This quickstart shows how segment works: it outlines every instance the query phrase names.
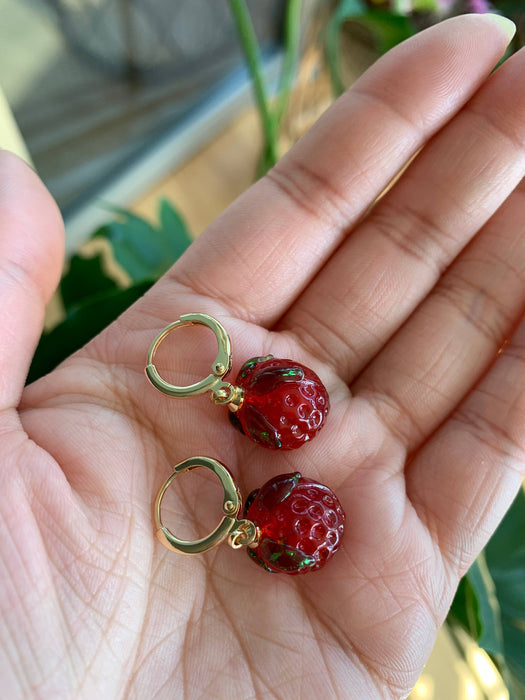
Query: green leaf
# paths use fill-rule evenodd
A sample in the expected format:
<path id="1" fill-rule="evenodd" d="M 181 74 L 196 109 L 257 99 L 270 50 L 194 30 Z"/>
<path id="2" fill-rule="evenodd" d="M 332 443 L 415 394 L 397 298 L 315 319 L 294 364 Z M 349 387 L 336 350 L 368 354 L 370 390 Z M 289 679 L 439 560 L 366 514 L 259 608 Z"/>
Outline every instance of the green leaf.
<path id="1" fill-rule="evenodd" d="M 347 20 L 362 16 L 368 11 L 364 0 L 341 0 L 327 25 L 325 43 L 326 58 L 332 82 L 333 91 L 337 96 L 344 92 L 345 87 L 342 79 L 340 67 L 340 45 L 339 41 L 341 26 Z"/>
<path id="2" fill-rule="evenodd" d="M 356 19 L 357 22 L 370 30 L 377 49 L 380 54 L 384 54 L 398 44 L 414 35 L 417 31 L 415 26 L 409 17 L 400 15 L 393 15 L 387 12 L 378 10 L 374 10 L 361 17 Z"/>
<path id="3" fill-rule="evenodd" d="M 266 145 L 263 145 L 257 164 L 255 178 L 259 179 L 265 175 L 275 164 L 271 150 L 266 143 Z"/>
<path id="4" fill-rule="evenodd" d="M 379 53 L 385 53 L 396 45 L 415 34 L 417 30 L 410 17 L 396 14 L 380 9 L 370 9 L 360 0 L 341 0 L 328 24 L 325 42 L 327 61 L 335 94 L 340 95 L 345 89 L 342 78 L 340 64 L 340 46 L 339 42 L 341 29 L 346 22 L 352 21 L 368 29 Z"/>
<path id="5" fill-rule="evenodd" d="M 441 9 L 440 0 L 392 0 L 387 11 L 389 11 L 393 14 L 408 16 L 413 13 L 425 13 L 437 11 Z M 387 4 L 384 0 L 371 0 L 372 4 L 384 9 Z"/>
<path id="6" fill-rule="evenodd" d="M 495 585 L 488 568 L 483 551 L 468 571 L 467 576 L 478 598 L 479 612 L 481 623 L 481 633 L 478 639 L 479 645 L 488 652 L 493 655 L 503 654 L 503 641 L 501 612 L 496 593 Z"/>
<path id="7" fill-rule="evenodd" d="M 275 107 L 272 111 L 274 119 L 276 123 L 276 139 L 279 135 L 279 128 L 283 118 L 287 110 L 293 88 L 301 53 L 301 30 L 302 0 L 288 0 L 286 4 L 284 23 L 284 53 Z"/>
<path id="8" fill-rule="evenodd" d="M 500 13 L 510 18 L 522 16 L 525 14 L 525 9 L 522 2 L 516 2 L 516 0 L 498 0 L 492 3 L 495 9 Z"/>
<path id="9" fill-rule="evenodd" d="M 521 488 L 514 502 L 485 550 L 487 565 L 493 580 L 501 612 L 501 620 L 503 636 L 503 650 L 506 662 L 512 674 L 513 690 L 516 697 L 525 698 L 525 494 Z"/>
<path id="10" fill-rule="evenodd" d="M 93 237 L 99 237 L 107 239 L 111 244 L 116 261 L 129 275 L 132 281 L 137 283 L 147 278 L 156 277 L 161 274 L 162 264 L 162 257 L 155 245 L 149 245 L 147 241 L 155 239 L 155 229 L 145 222 L 130 218 L 122 222 L 118 221 L 110 222 L 96 231 Z"/>
<path id="11" fill-rule="evenodd" d="M 481 634 L 482 628 L 482 623 L 480 618 L 478 597 L 467 576 L 464 576 L 460 582 L 450 610 L 448 618 L 450 622 L 456 622 L 466 630 L 473 639 L 478 640 Z"/>
<path id="12" fill-rule="evenodd" d="M 278 160 L 278 123 L 271 111 L 267 85 L 264 74 L 260 48 L 250 13 L 245 0 L 228 0 L 231 12 L 236 28 L 240 44 L 243 51 L 247 67 L 250 74 L 255 101 L 258 109 L 266 148 L 270 154 L 273 166 Z"/>
<path id="13" fill-rule="evenodd" d="M 102 237 L 109 241 L 116 260 L 131 278 L 133 286 L 121 290 L 117 283 L 105 270 L 103 253 L 87 258 L 76 255 L 71 259 L 69 270 L 63 278 L 60 286 L 67 317 L 51 331 L 42 335 L 33 360 L 28 377 L 29 383 L 52 370 L 63 360 L 84 345 L 108 325 L 151 286 L 185 250 L 192 241 L 184 221 L 167 200 L 161 200 L 159 204 L 159 226 L 155 227 L 143 219 L 126 210 L 111 206 L 112 211 L 118 215 L 118 219 L 100 228 L 92 237 Z"/>
<path id="14" fill-rule="evenodd" d="M 75 254 L 71 259 L 68 270 L 63 277 L 60 283 L 60 290 L 66 311 L 70 307 L 78 304 L 87 298 L 104 292 L 115 291 L 118 287 L 116 282 L 106 273 L 102 254 L 99 253 L 91 257 L 83 257 Z"/>
<path id="15" fill-rule="evenodd" d="M 340 0 L 340 1 L 333 16 L 336 16 L 339 23 L 350 17 L 366 13 L 367 9 L 366 1 L 362 0 Z"/>
<path id="16" fill-rule="evenodd" d="M 412 8 L 414 12 L 438 12 L 441 8 L 439 0 L 412 0 Z"/>
<path id="17" fill-rule="evenodd" d="M 162 200 L 160 206 L 161 225 L 157 228 L 142 218 L 124 209 L 117 207 L 110 207 L 111 211 L 118 215 L 119 219 L 104 226 L 94 233 L 94 237 L 105 237 L 112 246 L 115 259 L 129 275 L 133 283 L 138 283 L 146 280 L 157 279 L 166 271 L 188 246 L 192 240 L 182 219 L 166 200 Z"/>
<path id="18" fill-rule="evenodd" d="M 193 241 L 186 224 L 180 215 L 167 199 L 161 198 L 159 204 L 159 211 L 160 233 L 164 235 L 169 243 L 171 250 L 172 262 L 178 259 L 185 251 Z"/>
<path id="19" fill-rule="evenodd" d="M 85 302 L 70 308 L 64 321 L 59 324 L 51 331 L 42 335 L 32 362 L 27 380 L 28 384 L 51 371 L 61 362 L 83 346 L 113 321 L 133 303 L 145 293 L 154 282 L 146 281 L 127 289 L 107 291 L 89 299 Z"/>
<path id="20" fill-rule="evenodd" d="M 461 581 L 450 611 L 448 620 L 450 624 L 458 623 L 478 642 L 479 646 L 489 653 L 498 667 L 507 685 L 512 700 L 523 700 L 525 696 L 525 495 L 521 489 L 515 501 L 486 548 Z"/>

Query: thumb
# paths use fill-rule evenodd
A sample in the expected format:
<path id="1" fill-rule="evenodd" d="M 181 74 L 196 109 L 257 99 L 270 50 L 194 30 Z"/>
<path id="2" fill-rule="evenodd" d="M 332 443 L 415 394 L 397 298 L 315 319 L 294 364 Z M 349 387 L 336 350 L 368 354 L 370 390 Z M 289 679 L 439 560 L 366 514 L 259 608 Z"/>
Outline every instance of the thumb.
<path id="1" fill-rule="evenodd" d="M 0 402 L 0 412 L 18 405 L 32 357 L 43 326 L 45 306 L 49 301 L 59 281 L 64 255 L 64 231 L 60 213 L 53 199 L 37 175 L 18 157 L 7 151 L 0 151 Z"/>

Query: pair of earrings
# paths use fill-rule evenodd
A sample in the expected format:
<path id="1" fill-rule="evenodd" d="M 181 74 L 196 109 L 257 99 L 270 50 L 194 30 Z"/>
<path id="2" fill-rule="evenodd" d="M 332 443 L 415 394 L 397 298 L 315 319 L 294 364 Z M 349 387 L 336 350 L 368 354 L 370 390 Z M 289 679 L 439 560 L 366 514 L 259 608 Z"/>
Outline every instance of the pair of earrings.
<path id="1" fill-rule="evenodd" d="M 154 511 L 158 538 L 168 549 L 187 554 L 206 552 L 227 538 L 233 548 L 247 547 L 251 557 L 268 571 L 295 574 L 305 573 L 322 568 L 338 549 L 344 529 L 345 515 L 337 498 L 329 488 L 298 473 L 279 475 L 248 495 L 241 519 L 242 499 L 232 475 L 225 465 L 208 457 L 192 457 L 180 463 L 161 488 L 156 498 Z M 175 398 L 186 398 L 210 392 L 213 403 L 228 406 L 232 423 L 253 441 L 269 449 L 293 450 L 315 437 L 323 425 L 329 410 L 328 393 L 318 376 L 309 368 L 287 359 L 278 359 L 271 356 L 252 358 L 243 364 L 234 385 L 224 381 L 232 366 L 231 345 L 227 332 L 217 320 L 205 314 L 193 313 L 184 315 L 161 331 L 150 346 L 146 369 L 146 377 L 161 392 Z M 223 519 L 215 530 L 205 538 L 192 542 L 180 540 L 162 524 L 161 505 L 166 491 L 177 476 L 196 468 L 208 468 L 218 477 L 224 490 Z M 218 345 L 218 353 L 209 376 L 190 386 L 182 387 L 171 384 L 161 378 L 154 363 L 156 351 L 168 334 L 180 327 L 197 324 L 206 326 L 214 332 Z"/>

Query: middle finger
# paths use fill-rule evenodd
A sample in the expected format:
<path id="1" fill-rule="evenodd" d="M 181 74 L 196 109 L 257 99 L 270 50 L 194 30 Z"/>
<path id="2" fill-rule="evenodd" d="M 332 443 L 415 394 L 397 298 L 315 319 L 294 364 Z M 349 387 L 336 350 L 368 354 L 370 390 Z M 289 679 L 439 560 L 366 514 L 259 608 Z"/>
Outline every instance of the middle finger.
<path id="1" fill-rule="evenodd" d="M 278 329 L 292 331 L 311 352 L 329 361 L 344 380 L 350 382 L 404 322 L 435 284 L 442 273 L 509 195 L 525 174 L 525 160 L 523 146 L 525 139 L 525 92 L 519 89 L 525 66 L 525 52 L 521 51 L 505 63 L 484 85 L 452 122 L 433 138 L 397 183 L 336 253 L 280 322 Z"/>

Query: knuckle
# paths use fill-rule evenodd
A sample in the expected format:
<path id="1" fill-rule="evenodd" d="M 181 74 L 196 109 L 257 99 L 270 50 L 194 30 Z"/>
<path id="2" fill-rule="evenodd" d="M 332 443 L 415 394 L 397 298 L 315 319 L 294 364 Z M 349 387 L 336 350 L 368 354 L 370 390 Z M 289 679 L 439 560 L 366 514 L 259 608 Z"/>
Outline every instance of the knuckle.
<path id="1" fill-rule="evenodd" d="M 435 278 L 439 276 L 449 263 L 450 255 L 447 245 L 450 241 L 451 235 L 439 225 L 433 216 L 424 212 L 414 205 L 397 202 L 393 196 L 379 203 L 377 207 L 371 212 L 368 222 L 381 236 L 394 245 L 402 254 L 410 256 L 415 262 L 430 270 Z"/>
<path id="2" fill-rule="evenodd" d="M 503 304 L 494 293 L 487 288 L 480 288 L 479 285 L 465 277 L 450 272 L 434 290 L 433 297 L 444 302 L 447 307 L 453 307 L 476 333 L 482 336 L 492 345 L 499 347 L 512 323 L 512 320 Z"/>
<path id="3" fill-rule="evenodd" d="M 344 194 L 337 189 L 331 179 L 307 165 L 303 161 L 289 154 L 267 173 L 266 177 L 274 186 L 300 209 L 331 226 L 335 224 L 345 225 L 350 217 L 349 206 Z"/>

